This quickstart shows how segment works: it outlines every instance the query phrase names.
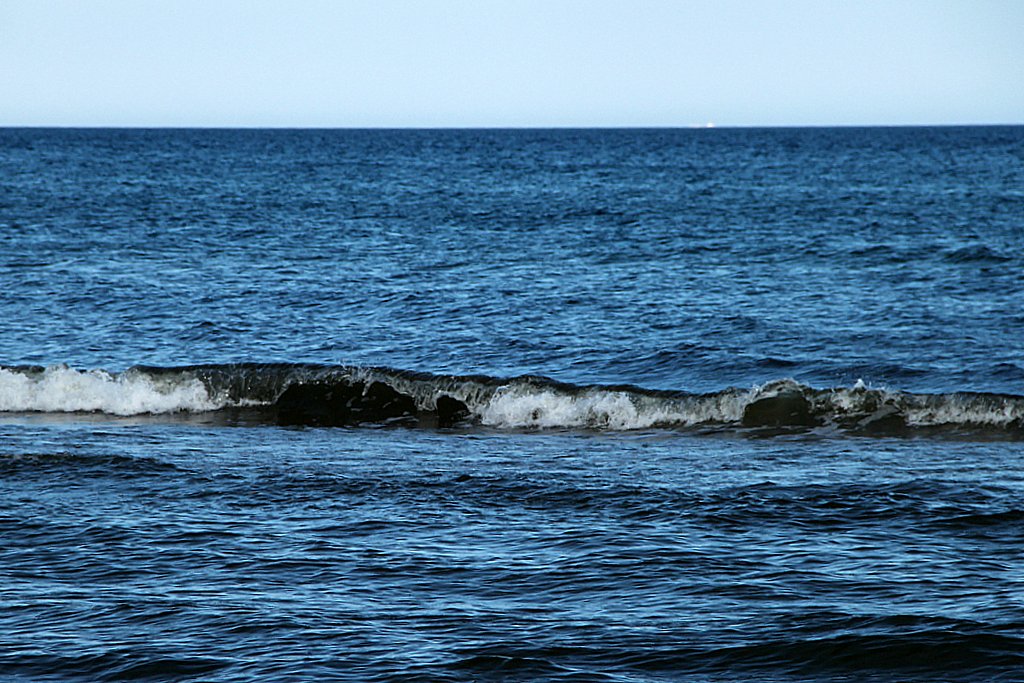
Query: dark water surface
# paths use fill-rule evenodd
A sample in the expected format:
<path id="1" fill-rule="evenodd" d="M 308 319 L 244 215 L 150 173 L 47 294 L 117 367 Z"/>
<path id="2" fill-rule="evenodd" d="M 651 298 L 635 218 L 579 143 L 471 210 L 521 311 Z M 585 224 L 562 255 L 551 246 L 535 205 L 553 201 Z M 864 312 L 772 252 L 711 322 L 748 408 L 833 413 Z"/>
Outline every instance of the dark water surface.
<path id="1" fill-rule="evenodd" d="M 1015 681 L 1024 678 L 1024 147 L 1023 127 L 984 128 L 514 131 L 0 130 L 0 680 L 705 681 Z"/>

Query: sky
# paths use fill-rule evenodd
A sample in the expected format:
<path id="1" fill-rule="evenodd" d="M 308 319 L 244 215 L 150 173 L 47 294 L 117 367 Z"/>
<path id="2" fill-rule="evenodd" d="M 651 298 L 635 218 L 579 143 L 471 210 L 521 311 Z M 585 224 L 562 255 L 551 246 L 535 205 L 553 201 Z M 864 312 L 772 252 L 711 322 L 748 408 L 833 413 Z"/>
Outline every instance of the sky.
<path id="1" fill-rule="evenodd" d="M 1024 123 L 1024 0 L 691 0 L 371 0 L 0 0 L 0 126 L 388 127 L 733 126 L 896 125 Z"/>

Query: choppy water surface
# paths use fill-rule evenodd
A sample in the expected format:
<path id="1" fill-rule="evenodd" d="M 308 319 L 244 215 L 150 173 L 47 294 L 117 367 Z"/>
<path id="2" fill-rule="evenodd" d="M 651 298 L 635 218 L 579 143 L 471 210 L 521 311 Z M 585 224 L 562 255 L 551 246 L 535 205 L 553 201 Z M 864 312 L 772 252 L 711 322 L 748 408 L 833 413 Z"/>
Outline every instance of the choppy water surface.
<path id="1" fill-rule="evenodd" d="M 0 680 L 521 680 L 525 681 L 1018 680 L 1024 667 L 1024 226 L 1024 128 L 635 131 L 272 131 L 0 130 Z"/>

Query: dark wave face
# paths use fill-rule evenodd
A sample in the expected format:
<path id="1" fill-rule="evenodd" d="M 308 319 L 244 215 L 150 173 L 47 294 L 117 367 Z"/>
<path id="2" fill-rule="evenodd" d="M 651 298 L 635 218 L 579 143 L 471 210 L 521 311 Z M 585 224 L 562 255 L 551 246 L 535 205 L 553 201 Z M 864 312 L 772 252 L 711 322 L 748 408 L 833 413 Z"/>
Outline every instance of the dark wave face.
<path id="1" fill-rule="evenodd" d="M 732 389 L 707 394 L 645 389 L 633 386 L 572 385 L 533 375 L 509 379 L 481 376 L 444 376 L 389 369 L 297 364 L 238 364 L 162 368 L 137 366 L 122 373 L 74 370 L 65 366 L 0 368 L 0 410 L 9 412 L 96 413 L 125 416 L 159 414 L 245 412 L 248 419 L 287 425 L 332 426 L 400 424 L 409 426 L 523 429 L 647 430 L 654 429 L 756 429 L 786 432 L 811 430 L 858 435 L 952 435 L 1017 439 L 1024 438 L 1024 397 L 963 392 L 935 396 L 869 388 L 860 383 L 850 388 L 822 390 L 781 379 L 748 390 Z"/>

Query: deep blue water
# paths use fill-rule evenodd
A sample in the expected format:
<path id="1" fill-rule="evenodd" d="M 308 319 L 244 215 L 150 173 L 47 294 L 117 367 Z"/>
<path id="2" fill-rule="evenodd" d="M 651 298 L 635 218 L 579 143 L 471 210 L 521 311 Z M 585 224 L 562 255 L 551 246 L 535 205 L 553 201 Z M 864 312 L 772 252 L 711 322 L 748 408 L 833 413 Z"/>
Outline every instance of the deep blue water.
<path id="1" fill-rule="evenodd" d="M 632 130 L 0 130 L 0 680 L 847 681 L 1021 680 L 1024 658 L 1024 127 Z"/>

